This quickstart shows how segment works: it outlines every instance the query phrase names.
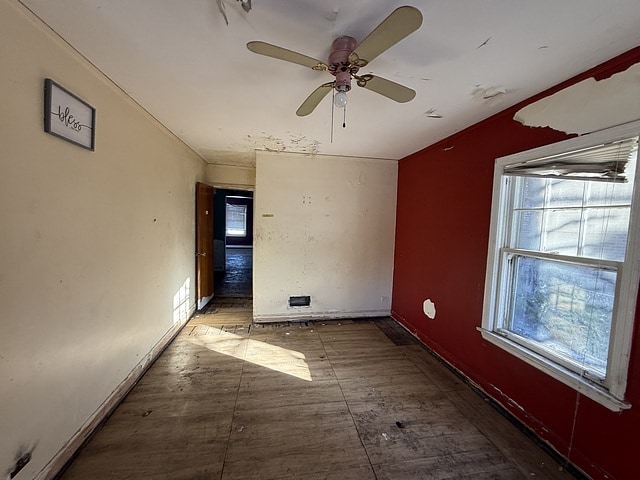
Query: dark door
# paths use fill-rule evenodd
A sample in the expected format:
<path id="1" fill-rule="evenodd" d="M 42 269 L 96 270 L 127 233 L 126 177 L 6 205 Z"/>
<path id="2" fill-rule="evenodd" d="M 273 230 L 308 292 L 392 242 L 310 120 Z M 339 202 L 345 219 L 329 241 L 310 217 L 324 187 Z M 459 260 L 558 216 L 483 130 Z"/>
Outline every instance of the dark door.
<path id="1" fill-rule="evenodd" d="M 214 290 L 214 267 L 213 263 L 214 259 L 213 248 L 213 206 L 214 188 L 202 183 L 196 183 L 196 273 L 197 297 L 198 309 L 202 309 L 213 296 Z"/>

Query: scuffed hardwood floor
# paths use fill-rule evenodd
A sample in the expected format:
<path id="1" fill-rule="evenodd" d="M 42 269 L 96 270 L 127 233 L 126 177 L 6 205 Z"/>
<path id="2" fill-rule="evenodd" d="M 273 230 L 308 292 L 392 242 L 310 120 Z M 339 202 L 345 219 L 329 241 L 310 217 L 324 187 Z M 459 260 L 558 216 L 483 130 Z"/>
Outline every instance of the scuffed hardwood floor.
<path id="1" fill-rule="evenodd" d="M 65 480 L 144 479 L 224 480 L 239 479 L 379 479 L 574 479 L 572 475 L 466 385 L 390 319 L 325 321 L 278 325 L 252 325 L 250 303 L 234 300 L 193 318 L 76 457 L 61 478 Z"/>

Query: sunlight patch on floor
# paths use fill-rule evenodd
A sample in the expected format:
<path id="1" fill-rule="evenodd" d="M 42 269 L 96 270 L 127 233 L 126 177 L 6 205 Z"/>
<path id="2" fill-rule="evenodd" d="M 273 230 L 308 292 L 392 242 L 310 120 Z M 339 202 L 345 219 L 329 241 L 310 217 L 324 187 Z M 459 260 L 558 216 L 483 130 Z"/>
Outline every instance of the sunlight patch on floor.
<path id="1" fill-rule="evenodd" d="M 312 381 L 311 373 L 303 353 L 251 339 L 245 338 L 229 332 L 217 331 L 215 333 L 189 338 L 189 342 L 206 348 L 212 351 L 237 358 L 269 369 L 307 381 Z"/>

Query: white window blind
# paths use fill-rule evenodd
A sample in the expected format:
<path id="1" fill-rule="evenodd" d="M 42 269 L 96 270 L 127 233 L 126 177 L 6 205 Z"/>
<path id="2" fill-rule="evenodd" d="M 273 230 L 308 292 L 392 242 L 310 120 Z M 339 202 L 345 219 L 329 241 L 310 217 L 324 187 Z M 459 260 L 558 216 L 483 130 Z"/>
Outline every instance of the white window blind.
<path id="1" fill-rule="evenodd" d="M 639 137 L 635 137 L 614 142 L 551 156 L 505 165 L 503 175 L 530 176 L 549 178 L 567 178 L 581 180 L 627 181 L 626 168 L 632 152 L 637 148 Z"/>

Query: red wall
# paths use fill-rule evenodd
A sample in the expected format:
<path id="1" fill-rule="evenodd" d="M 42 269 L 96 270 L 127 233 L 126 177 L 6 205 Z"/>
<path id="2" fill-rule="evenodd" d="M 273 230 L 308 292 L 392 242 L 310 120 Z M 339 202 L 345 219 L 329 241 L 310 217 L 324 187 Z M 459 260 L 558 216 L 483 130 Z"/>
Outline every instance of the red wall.
<path id="1" fill-rule="evenodd" d="M 640 61 L 640 46 L 612 60 L 400 161 L 399 172 L 396 241 L 392 315 L 447 361 L 461 371 L 575 465 L 595 479 L 623 479 L 640 478 L 637 473 L 640 450 L 640 351 L 638 343 L 640 328 L 640 307 L 636 312 L 636 322 L 626 398 L 634 407 L 618 414 L 603 407 L 483 339 L 476 329 L 481 323 L 488 242 L 494 161 L 498 157 L 567 139 L 566 135 L 548 128 L 526 127 L 513 120 L 514 113 L 527 104 L 589 77 L 603 79 Z M 428 297 L 435 303 L 437 314 L 433 321 L 424 315 L 421 305 Z"/>

